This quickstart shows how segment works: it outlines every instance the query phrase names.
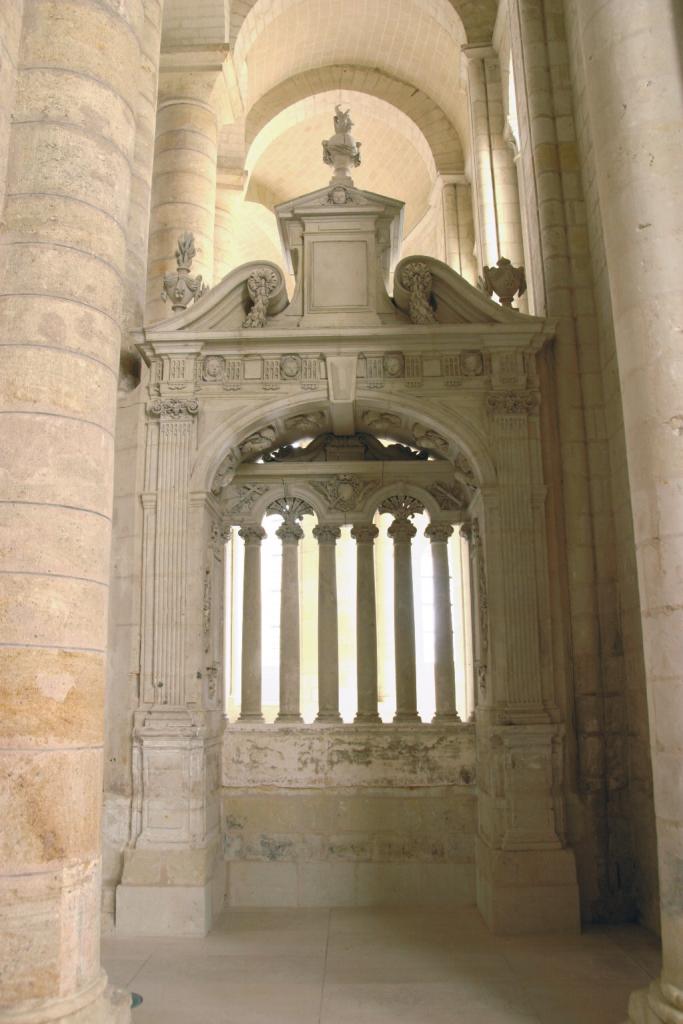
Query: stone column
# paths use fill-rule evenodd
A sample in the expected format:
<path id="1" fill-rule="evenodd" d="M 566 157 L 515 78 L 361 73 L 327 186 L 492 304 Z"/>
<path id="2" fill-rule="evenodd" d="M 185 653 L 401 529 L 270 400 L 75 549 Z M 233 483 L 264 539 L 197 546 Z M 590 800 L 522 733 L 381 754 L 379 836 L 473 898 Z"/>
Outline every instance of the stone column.
<path id="1" fill-rule="evenodd" d="M 411 548 L 411 542 L 417 531 L 408 518 L 395 518 L 387 533 L 394 541 L 394 628 L 396 687 L 397 706 L 394 721 L 420 721 L 417 711 L 415 637 Z"/>
<path id="2" fill-rule="evenodd" d="M 467 181 L 452 181 L 445 176 L 442 195 L 444 218 L 445 250 L 445 259 L 448 265 L 475 287 L 477 282 L 477 265 L 474 253 L 475 242 L 471 187 Z"/>
<path id="3" fill-rule="evenodd" d="M 2 409 L 0 536 L 0 673 L 1 704 L 0 773 L 2 779 L 0 974 L 2 985 L 0 1019 L 36 1024 L 48 1021 L 129 1021 L 129 995 L 112 998 L 99 957 L 103 714 L 113 474 L 113 434 L 124 286 L 126 234 L 135 133 L 134 112 L 144 19 L 142 0 L 105 4 L 95 0 L 31 0 L 25 4 L 15 106 L 7 144 L 7 188 L 0 259 L 0 405 Z"/>
<path id="4" fill-rule="evenodd" d="M 231 119 L 224 64 L 227 53 L 224 47 L 206 49 L 199 47 L 164 52 L 161 57 L 149 243 L 147 320 L 152 323 L 171 314 L 161 299 L 163 277 L 166 272 L 175 270 L 175 252 L 179 235 L 186 231 L 193 233 L 197 252 L 193 262 L 193 274 L 201 274 L 205 283 L 211 284 L 213 276 L 218 127 Z"/>
<path id="5" fill-rule="evenodd" d="M 300 722 L 300 646 L 298 545 L 303 536 L 303 529 L 295 522 L 284 521 L 275 533 L 282 540 L 282 564 L 280 634 L 280 705 L 277 722 Z"/>
<path id="6" fill-rule="evenodd" d="M 374 541 L 380 532 L 377 527 L 371 524 L 354 526 L 350 532 L 356 543 L 357 565 L 357 602 L 356 609 L 357 623 L 356 627 L 357 639 L 357 675 L 358 707 L 355 722 L 380 723 L 378 709 L 377 636 L 374 555 Z"/>
<path id="7" fill-rule="evenodd" d="M 453 527 L 447 524 L 432 524 L 427 527 L 425 534 L 430 540 L 433 565 L 434 604 L 435 680 L 436 710 L 434 721 L 459 721 L 455 703 L 455 671 L 453 647 L 453 632 L 450 593 L 450 576 L 448 558 L 448 539 L 453 533 Z"/>
<path id="8" fill-rule="evenodd" d="M 261 526 L 244 526 L 239 531 L 239 536 L 245 541 L 244 568 L 241 687 L 241 706 L 240 721 L 263 721 L 262 710 L 262 639 L 261 616 L 261 543 L 267 534 Z"/>
<path id="9" fill-rule="evenodd" d="M 341 721 L 339 710 L 338 617 L 337 612 L 336 550 L 336 542 L 342 534 L 339 527 L 319 525 L 312 530 L 319 544 L 318 597 L 318 671 L 319 705 L 317 721 Z"/>
<path id="10" fill-rule="evenodd" d="M 680 581 L 683 577 L 683 480 L 681 382 L 683 371 L 680 326 L 683 321 L 683 296 L 680 285 L 680 258 L 683 229 L 683 102 L 680 59 L 681 18 L 676 0 L 641 0 L 628 6 L 628 18 L 617 0 L 582 0 L 578 4 L 591 129 L 611 293 L 622 396 L 635 535 L 649 705 L 661 903 L 663 966 L 661 980 L 631 998 L 630 1019 L 636 1022 L 683 1022 L 683 908 L 680 866 L 683 854 L 683 747 L 679 730 L 683 716 L 683 606 Z"/>
<path id="11" fill-rule="evenodd" d="M 505 120 L 499 59 L 491 46 L 467 46 L 462 49 L 467 65 L 468 91 L 473 144 L 474 193 L 477 242 L 480 265 L 494 266 L 500 256 L 505 256 L 515 265 L 524 265 L 524 256 L 516 169 L 512 151 L 505 138 Z"/>

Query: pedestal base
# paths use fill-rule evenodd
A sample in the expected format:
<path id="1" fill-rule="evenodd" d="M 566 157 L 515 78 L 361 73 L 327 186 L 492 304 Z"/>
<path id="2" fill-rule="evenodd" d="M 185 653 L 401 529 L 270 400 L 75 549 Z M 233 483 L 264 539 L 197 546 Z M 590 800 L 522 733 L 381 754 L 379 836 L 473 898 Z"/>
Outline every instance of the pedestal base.
<path id="1" fill-rule="evenodd" d="M 578 933 L 580 929 L 580 908 L 574 856 L 570 849 L 508 851 L 491 849 L 480 837 L 477 841 L 477 907 L 493 933 L 509 935 L 539 932 L 565 932 Z"/>
<path id="2" fill-rule="evenodd" d="M 627 1024 L 683 1024 L 683 998 L 679 1007 L 674 1006 L 664 995 L 659 981 L 654 981 L 648 989 L 641 989 L 632 993 L 629 1000 Z"/>
<path id="3" fill-rule="evenodd" d="M 99 986 L 100 990 L 95 999 L 77 1009 L 73 1009 L 75 999 L 65 1000 L 52 1000 L 40 1003 L 24 1010 L 14 1007 L 4 1010 L 0 1009 L 0 1024 L 131 1024 L 131 995 L 127 992 L 107 985 L 102 991 L 102 984 L 106 985 L 106 977 L 102 971 L 102 981 Z"/>
<path id="4" fill-rule="evenodd" d="M 116 891 L 116 934 L 124 936 L 203 936 L 208 933 L 215 918 L 223 907 L 225 892 L 225 865 L 219 846 L 209 849 L 174 851 L 139 849 L 127 851 L 122 881 Z"/>

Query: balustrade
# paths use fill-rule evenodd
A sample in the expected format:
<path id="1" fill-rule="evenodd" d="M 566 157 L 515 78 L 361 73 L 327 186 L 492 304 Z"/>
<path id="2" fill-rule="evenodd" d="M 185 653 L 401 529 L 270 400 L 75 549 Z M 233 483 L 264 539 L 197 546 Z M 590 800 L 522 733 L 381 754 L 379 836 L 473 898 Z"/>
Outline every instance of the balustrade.
<path id="1" fill-rule="evenodd" d="M 411 518 L 423 508 L 412 498 L 391 499 L 379 511 L 392 513 L 394 519 L 386 532 L 393 542 L 394 585 L 393 593 L 396 700 L 395 722 L 421 722 L 418 711 L 412 543 L 418 532 Z M 305 535 L 299 520 L 313 510 L 300 505 L 294 514 L 290 505 L 269 509 L 282 515 L 283 522 L 275 532 L 282 545 L 282 572 L 280 602 L 279 722 L 301 722 L 301 650 L 299 543 Z M 318 545 L 317 659 L 318 669 L 318 710 L 317 723 L 341 723 L 337 573 L 337 545 L 342 533 L 337 525 L 319 524 L 312 531 Z M 375 574 L 375 540 L 380 533 L 376 524 L 355 524 L 350 531 L 356 550 L 356 632 L 357 704 L 356 723 L 380 723 L 378 692 L 378 637 Z M 430 523 L 423 534 L 430 542 L 433 571 L 435 723 L 457 722 L 454 644 L 448 545 L 454 529 L 449 523 Z M 263 721 L 261 689 L 262 636 L 261 617 L 261 540 L 267 535 L 261 526 L 243 526 L 238 535 L 245 541 L 242 646 L 242 699 L 240 721 Z"/>

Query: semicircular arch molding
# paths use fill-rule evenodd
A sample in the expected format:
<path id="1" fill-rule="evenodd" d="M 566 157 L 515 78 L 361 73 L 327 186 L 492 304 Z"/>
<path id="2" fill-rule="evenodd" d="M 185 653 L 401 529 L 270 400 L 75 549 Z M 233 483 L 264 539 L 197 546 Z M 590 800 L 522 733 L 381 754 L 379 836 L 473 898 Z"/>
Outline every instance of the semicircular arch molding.
<path id="1" fill-rule="evenodd" d="M 330 65 L 306 71 L 280 83 L 261 98 L 251 109 L 246 119 L 245 130 L 245 142 L 248 151 L 266 127 L 288 108 L 318 94 L 333 91 L 368 95 L 385 102 L 396 108 L 417 127 L 429 146 L 436 170 L 442 174 L 461 173 L 464 169 L 463 147 L 455 129 L 439 106 L 426 93 L 375 68 L 350 67 L 346 65 Z M 343 101 L 343 97 L 337 96 L 336 101 Z"/>
<path id="2" fill-rule="evenodd" d="M 234 452 L 236 468 L 240 461 L 239 446 L 247 438 L 270 427 L 276 432 L 272 447 L 296 439 L 296 435 L 279 425 L 298 416 L 319 416 L 321 432 L 325 430 L 328 416 L 326 400 L 303 400 L 299 402 L 285 399 L 257 412 L 242 407 L 218 425 L 200 444 L 191 472 L 190 491 L 210 492 L 216 476 L 228 457 Z M 483 435 L 453 410 L 440 410 L 431 403 L 401 398 L 402 415 L 399 423 L 392 424 L 391 437 L 414 446 L 415 442 L 410 424 L 419 423 L 443 436 L 451 453 L 463 452 L 470 464 L 480 487 L 491 486 L 496 484 L 495 465 Z M 387 415 L 386 402 L 371 399 L 358 402 L 358 429 L 362 429 L 363 412 L 369 411 Z M 386 435 L 380 428 L 374 432 Z"/>
<path id="3" fill-rule="evenodd" d="M 306 71 L 330 65 L 345 65 L 379 70 L 420 90 L 432 98 L 458 130 L 462 141 L 467 138 L 468 126 L 467 104 L 461 81 L 461 49 L 468 39 L 457 10 L 446 0 L 373 0 L 372 4 L 345 5 L 342 15 L 337 0 L 258 0 L 246 17 L 235 44 L 234 55 L 235 70 L 246 113 L 264 96 L 280 83 Z"/>
<path id="4" fill-rule="evenodd" d="M 461 23 L 468 44 L 491 42 L 498 9 L 498 0 L 441 0 L 456 12 Z M 257 7 L 257 14 L 273 7 L 275 0 L 239 0 L 239 4 L 234 4 L 231 13 L 230 40 L 232 46 L 234 47 L 242 32 L 251 12 Z"/>

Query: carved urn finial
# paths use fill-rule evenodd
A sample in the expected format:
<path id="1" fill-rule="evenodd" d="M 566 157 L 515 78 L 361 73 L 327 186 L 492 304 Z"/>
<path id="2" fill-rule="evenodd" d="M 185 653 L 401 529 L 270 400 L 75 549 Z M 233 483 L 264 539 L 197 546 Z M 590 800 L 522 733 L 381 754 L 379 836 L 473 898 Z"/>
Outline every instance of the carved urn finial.
<path id="1" fill-rule="evenodd" d="M 189 276 L 193 259 L 196 254 L 193 234 L 185 231 L 178 239 L 178 246 L 175 253 L 177 270 L 164 275 L 161 297 L 164 302 L 170 299 L 173 311 L 184 310 L 194 301 L 198 300 L 208 289 L 207 285 L 202 283 L 202 275 Z"/>
<path id="2" fill-rule="evenodd" d="M 521 297 L 525 292 L 527 288 L 524 267 L 514 267 L 509 259 L 500 257 L 495 268 L 485 266 L 483 270 L 483 288 L 489 296 L 496 294 L 504 307 L 515 309 L 512 305 L 512 300 L 516 295 Z"/>
<path id="3" fill-rule="evenodd" d="M 358 167 L 361 162 L 360 151 L 361 143 L 357 142 L 351 133 L 353 126 L 349 110 L 343 112 L 340 106 L 336 104 L 334 122 L 335 134 L 330 138 L 322 142 L 324 163 L 334 168 L 334 173 L 330 181 L 331 186 L 352 186 L 353 182 L 350 171 L 350 167 Z"/>

